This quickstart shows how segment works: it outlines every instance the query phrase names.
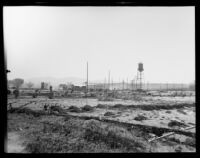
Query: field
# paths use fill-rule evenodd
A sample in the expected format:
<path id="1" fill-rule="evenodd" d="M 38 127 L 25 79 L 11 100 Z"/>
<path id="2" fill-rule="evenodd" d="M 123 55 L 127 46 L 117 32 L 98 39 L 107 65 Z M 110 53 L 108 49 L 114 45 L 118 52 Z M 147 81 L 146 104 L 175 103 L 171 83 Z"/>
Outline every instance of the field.
<path id="1" fill-rule="evenodd" d="M 196 152 L 196 132 L 195 127 L 196 121 L 195 117 L 196 113 L 195 106 L 195 96 L 178 96 L 174 97 L 167 95 L 156 96 L 140 95 L 136 95 L 131 99 L 114 99 L 111 101 L 100 101 L 96 98 L 59 98 L 49 99 L 46 97 L 33 98 L 28 96 L 22 96 L 17 99 L 9 97 L 8 102 L 8 133 L 7 152 L 42 153 L 57 153 L 86 152 L 161 152 Z M 172 135 L 152 141 L 148 141 L 157 137 L 173 132 Z M 43 110 L 45 106 L 48 110 Z"/>

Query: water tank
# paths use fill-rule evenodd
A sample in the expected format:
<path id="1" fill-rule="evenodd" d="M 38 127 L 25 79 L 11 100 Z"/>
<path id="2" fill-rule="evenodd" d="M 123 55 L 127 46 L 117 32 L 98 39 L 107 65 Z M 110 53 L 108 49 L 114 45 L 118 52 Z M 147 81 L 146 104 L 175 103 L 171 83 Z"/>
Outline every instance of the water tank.
<path id="1" fill-rule="evenodd" d="M 139 63 L 138 66 L 138 71 L 142 72 L 144 70 L 143 67 L 143 63 Z"/>

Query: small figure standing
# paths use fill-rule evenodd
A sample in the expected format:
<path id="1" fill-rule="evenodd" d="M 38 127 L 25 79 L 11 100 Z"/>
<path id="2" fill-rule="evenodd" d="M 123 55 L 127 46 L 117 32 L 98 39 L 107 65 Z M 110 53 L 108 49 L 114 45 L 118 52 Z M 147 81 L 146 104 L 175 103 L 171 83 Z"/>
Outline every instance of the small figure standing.
<path id="1" fill-rule="evenodd" d="M 37 98 L 38 94 L 38 90 L 36 89 L 34 94 L 33 92 L 33 98 Z"/>
<path id="2" fill-rule="evenodd" d="M 9 110 L 12 110 L 12 103 L 9 103 Z"/>
<path id="3" fill-rule="evenodd" d="M 52 86 L 50 86 L 50 90 L 49 99 L 52 99 L 53 97 L 53 93 Z"/>
<path id="4" fill-rule="evenodd" d="M 13 92 L 14 96 L 15 94 L 15 99 L 17 99 L 19 95 L 19 90 L 17 89 L 16 88 Z"/>

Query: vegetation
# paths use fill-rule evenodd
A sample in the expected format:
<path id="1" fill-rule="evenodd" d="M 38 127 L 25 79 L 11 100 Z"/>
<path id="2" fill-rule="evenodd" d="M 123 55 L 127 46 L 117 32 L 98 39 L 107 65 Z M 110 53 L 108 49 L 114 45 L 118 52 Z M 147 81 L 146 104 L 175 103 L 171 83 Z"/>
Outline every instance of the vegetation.
<path id="1" fill-rule="evenodd" d="M 12 80 L 13 85 L 18 89 L 20 86 L 21 88 L 21 86 L 24 82 L 24 80 L 20 78 L 15 78 L 17 79 Z"/>
<path id="2" fill-rule="evenodd" d="M 112 112 L 107 112 L 103 115 L 105 116 L 109 116 L 116 115 Z"/>
<path id="3" fill-rule="evenodd" d="M 75 106 L 71 106 L 67 109 L 71 112 L 81 112 L 81 109 Z"/>
<path id="4" fill-rule="evenodd" d="M 94 108 L 89 105 L 86 105 L 82 107 L 82 111 L 93 111 Z"/>
<path id="5" fill-rule="evenodd" d="M 170 127 L 176 127 L 174 126 L 183 127 L 187 127 L 187 125 L 185 123 L 179 122 L 175 120 L 173 120 L 169 122 L 168 125 Z"/>
<path id="6" fill-rule="evenodd" d="M 143 141 L 139 140 L 135 137 L 129 132 L 125 129 L 120 127 L 116 127 L 111 125 L 105 124 L 95 120 L 88 120 L 84 122 L 82 120 L 69 118 L 67 121 L 65 119 L 61 118 L 54 120 L 52 118 L 48 118 L 48 122 L 46 121 L 47 117 L 46 119 L 41 121 L 39 128 L 31 131 L 30 130 L 29 137 L 31 137 L 31 141 L 27 142 L 26 148 L 29 152 L 34 153 L 57 153 L 80 152 L 146 152 L 147 150 Z"/>
<path id="7" fill-rule="evenodd" d="M 135 117 L 134 120 L 139 121 L 147 120 L 147 117 L 146 117 L 142 115 L 139 115 Z"/>
<path id="8" fill-rule="evenodd" d="M 29 88 L 31 88 L 35 85 L 31 82 L 27 82 L 29 83 L 26 83 L 26 86 Z"/>

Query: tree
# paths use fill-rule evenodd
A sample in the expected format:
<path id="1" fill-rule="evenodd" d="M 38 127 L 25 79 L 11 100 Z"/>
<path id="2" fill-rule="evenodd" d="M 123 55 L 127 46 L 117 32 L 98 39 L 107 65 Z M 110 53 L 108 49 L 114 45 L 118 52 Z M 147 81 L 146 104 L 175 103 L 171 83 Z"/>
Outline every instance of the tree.
<path id="1" fill-rule="evenodd" d="M 17 78 L 13 80 L 13 83 L 16 88 L 19 88 L 24 82 L 24 80 L 20 78 Z"/>
<path id="2" fill-rule="evenodd" d="M 70 82 L 67 83 L 67 88 L 73 89 L 74 85 Z"/>
<path id="3" fill-rule="evenodd" d="M 42 82 L 41 83 L 41 89 L 48 89 L 48 83 Z"/>
<path id="4" fill-rule="evenodd" d="M 65 84 L 59 84 L 59 88 L 63 88 L 61 89 L 66 90 L 67 89 L 67 85 Z"/>
<path id="5" fill-rule="evenodd" d="M 29 82 L 25 85 L 29 88 L 32 88 L 34 84 L 31 82 Z"/>

